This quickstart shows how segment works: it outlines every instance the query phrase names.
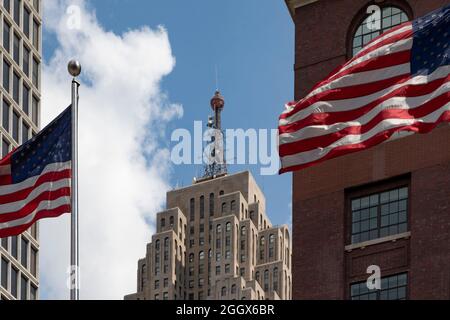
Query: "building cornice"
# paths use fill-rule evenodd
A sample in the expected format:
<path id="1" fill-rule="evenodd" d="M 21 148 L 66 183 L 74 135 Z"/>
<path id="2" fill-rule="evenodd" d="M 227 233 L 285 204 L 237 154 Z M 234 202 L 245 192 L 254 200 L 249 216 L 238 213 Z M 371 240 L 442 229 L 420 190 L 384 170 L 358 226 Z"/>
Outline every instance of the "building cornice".
<path id="1" fill-rule="evenodd" d="M 292 18 L 293 20 L 295 15 L 295 10 L 300 7 L 305 6 L 318 1 L 319 0 L 285 0 L 285 2 L 288 8 Z"/>

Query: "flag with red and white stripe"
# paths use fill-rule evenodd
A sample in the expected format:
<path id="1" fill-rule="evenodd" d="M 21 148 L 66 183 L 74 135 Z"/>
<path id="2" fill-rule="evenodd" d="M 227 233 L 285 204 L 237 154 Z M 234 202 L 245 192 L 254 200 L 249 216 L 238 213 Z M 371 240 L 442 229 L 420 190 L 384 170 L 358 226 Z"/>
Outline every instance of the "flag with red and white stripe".
<path id="1" fill-rule="evenodd" d="M 412 132 L 427 133 L 441 122 L 450 120 L 450 6 L 446 6 L 412 22 L 407 22 L 375 38 L 350 60 L 330 74 L 326 79 L 315 86 L 312 91 L 299 101 L 288 103 L 285 110 L 279 118 L 279 153 L 281 161 L 280 173 L 302 169 L 335 157 L 372 147 L 389 139 L 395 132 Z"/>
<path id="2" fill-rule="evenodd" d="M 70 200 L 71 188 L 71 107 L 69 107 L 37 135 L 10 153 L 0 161 L 0 238 L 17 235 L 25 231 L 39 219 L 59 216 L 64 213 L 71 212 Z"/>

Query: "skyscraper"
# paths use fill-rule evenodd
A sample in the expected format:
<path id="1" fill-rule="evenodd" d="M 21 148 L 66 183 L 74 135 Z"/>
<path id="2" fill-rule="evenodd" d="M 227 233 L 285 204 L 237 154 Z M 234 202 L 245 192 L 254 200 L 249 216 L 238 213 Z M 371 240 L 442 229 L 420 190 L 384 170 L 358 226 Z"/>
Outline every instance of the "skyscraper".
<path id="1" fill-rule="evenodd" d="M 0 114 L 1 119 L 0 124 L 1 154 L 3 158 L 13 149 L 35 135 L 39 129 L 40 114 L 41 60 L 42 56 L 41 29 L 42 22 L 41 15 L 41 0 L 2 0 L 0 8 L 1 37 L 0 56 L 2 65 L 1 70 L 0 101 L 2 110 Z M 38 298 L 39 273 L 38 266 L 38 253 L 39 249 L 38 234 L 38 225 L 36 224 L 26 232 L 19 236 L 1 239 L 0 250 L 0 299 L 10 299 L 33 300 Z"/>
<path id="2" fill-rule="evenodd" d="M 291 299 L 291 238 L 287 225 L 273 227 L 265 211 L 265 198 L 249 171 L 228 175 L 225 163 L 212 161 L 205 169 L 205 175 L 190 186 L 167 192 L 167 209 L 157 214 L 157 230 L 147 248 L 146 256 L 138 261 L 137 280 L 137 292 L 124 298 L 131 300 L 138 299 L 159 300 L 176 299 L 193 300 L 216 299 L 232 300 L 257 299 Z M 215 115 L 209 122 L 209 127 L 220 130 L 220 114 L 224 105 L 224 99 L 217 91 L 210 103 Z M 212 142 L 217 144 L 211 150 L 212 155 L 224 154 L 222 144 L 216 137 Z"/>
<path id="3" fill-rule="evenodd" d="M 293 254 L 293 299 L 390 299 L 450 299 L 450 211 L 450 126 L 444 122 L 428 134 L 417 134 L 383 143 L 372 148 L 326 161 L 293 173 L 293 244 L 296 250 Z M 434 10 L 449 4 L 449 0 L 412 1 L 408 0 L 345 0 L 335 1 L 313 0 L 285 0 L 295 25 L 295 99 L 299 100 L 334 69 L 350 59 L 373 39 L 382 33 L 403 23 L 420 17 Z M 367 288 L 366 282 L 374 265 L 379 268 L 382 288 L 373 290 Z M 443 30 L 436 38 L 444 35 L 449 30 Z M 372 86 L 375 79 L 367 78 Z M 393 75 L 386 73 L 386 80 Z"/>

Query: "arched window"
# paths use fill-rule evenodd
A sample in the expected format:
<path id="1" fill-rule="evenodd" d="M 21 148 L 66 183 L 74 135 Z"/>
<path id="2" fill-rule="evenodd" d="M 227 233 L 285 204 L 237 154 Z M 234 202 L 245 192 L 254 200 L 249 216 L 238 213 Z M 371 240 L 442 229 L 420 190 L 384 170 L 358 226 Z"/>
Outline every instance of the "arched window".
<path id="1" fill-rule="evenodd" d="M 159 239 L 155 241 L 155 249 L 158 250 L 160 249 L 160 240 Z"/>
<path id="2" fill-rule="evenodd" d="M 164 241 L 164 245 L 165 249 L 168 248 L 169 244 L 169 239 L 167 236 Z"/>
<path id="3" fill-rule="evenodd" d="M 231 294 L 235 294 L 236 292 L 236 286 L 234 283 L 231 287 Z"/>
<path id="4" fill-rule="evenodd" d="M 242 226 L 241 229 L 241 236 L 245 236 L 246 234 L 246 226 Z"/>
<path id="5" fill-rule="evenodd" d="M 224 213 L 227 211 L 226 206 L 226 202 L 224 202 L 222 203 L 221 212 Z"/>
<path id="6" fill-rule="evenodd" d="M 257 282 L 258 281 L 259 283 L 260 278 L 259 280 L 260 276 L 260 272 L 258 270 L 255 274 L 255 278 Z"/>
<path id="7" fill-rule="evenodd" d="M 260 241 L 260 245 L 262 248 L 265 244 L 265 240 L 264 236 L 261 236 Z"/>
<path id="8" fill-rule="evenodd" d="M 221 230 L 221 224 L 218 224 L 216 227 L 216 231 L 217 233 L 221 233 L 222 228 Z"/>
<path id="9" fill-rule="evenodd" d="M 221 291 L 221 295 L 222 297 L 226 296 L 227 291 L 226 287 L 222 287 Z"/>
<path id="10" fill-rule="evenodd" d="M 230 232 L 231 230 L 231 224 L 232 223 L 228 222 L 226 224 L 226 232 Z"/>
<path id="11" fill-rule="evenodd" d="M 199 260 L 204 260 L 204 258 L 205 256 L 203 251 L 200 251 L 199 254 Z"/>
<path id="12" fill-rule="evenodd" d="M 273 244 L 275 240 L 275 235 L 274 234 L 270 234 L 269 239 L 269 244 Z"/>
<path id="13" fill-rule="evenodd" d="M 191 264 L 194 260 L 194 255 L 192 252 L 189 256 L 189 261 Z"/>
<path id="14" fill-rule="evenodd" d="M 174 224 L 174 217 L 172 216 L 170 216 L 169 221 L 171 228 Z"/>
<path id="15" fill-rule="evenodd" d="M 219 195 L 224 195 L 224 191 L 222 190 L 220 190 Z"/>
<path id="16" fill-rule="evenodd" d="M 268 291 L 269 289 L 269 272 L 270 271 L 266 270 L 264 272 L 264 291 Z"/>
<path id="17" fill-rule="evenodd" d="M 165 227 L 165 218 L 162 218 L 161 221 L 161 227 Z"/>
<path id="18" fill-rule="evenodd" d="M 351 56 L 355 55 L 367 44 L 372 40 L 384 32 L 409 20 L 407 13 L 398 7 L 390 6 L 381 7 L 381 14 L 373 13 L 373 15 L 366 14 L 364 19 L 357 27 L 355 32 L 352 37 L 351 46 Z"/>
<path id="19" fill-rule="evenodd" d="M 273 270 L 273 290 L 277 291 L 278 289 L 278 269 L 276 266 Z"/>
<path id="20" fill-rule="evenodd" d="M 235 213 L 236 207 L 236 202 L 237 201 L 233 200 L 232 199 L 230 209 L 232 213 Z"/>

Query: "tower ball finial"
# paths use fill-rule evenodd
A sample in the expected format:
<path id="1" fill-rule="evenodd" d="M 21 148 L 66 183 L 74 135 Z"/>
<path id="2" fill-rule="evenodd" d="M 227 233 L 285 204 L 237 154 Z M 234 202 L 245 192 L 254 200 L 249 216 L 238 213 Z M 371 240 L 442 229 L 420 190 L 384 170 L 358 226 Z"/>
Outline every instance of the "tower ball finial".
<path id="1" fill-rule="evenodd" d="M 211 100 L 210 105 L 211 103 L 211 108 L 214 110 L 219 109 L 223 109 L 225 102 L 225 101 L 219 90 L 217 90 L 216 89 L 215 94 Z"/>

